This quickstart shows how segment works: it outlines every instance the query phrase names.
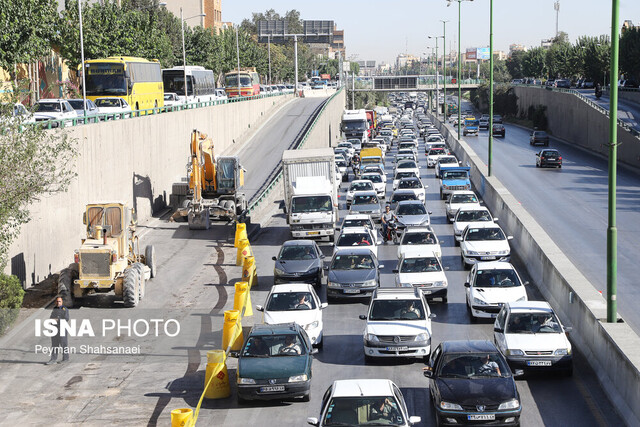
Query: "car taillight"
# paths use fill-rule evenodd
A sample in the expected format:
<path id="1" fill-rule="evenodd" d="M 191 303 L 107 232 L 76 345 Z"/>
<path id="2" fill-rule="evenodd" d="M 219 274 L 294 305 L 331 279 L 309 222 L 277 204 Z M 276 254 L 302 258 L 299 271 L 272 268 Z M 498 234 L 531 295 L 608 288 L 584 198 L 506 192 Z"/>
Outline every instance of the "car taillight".
<path id="1" fill-rule="evenodd" d="M 562 160 L 562 157 L 560 155 L 558 159 L 561 160 Z"/>
<path id="2" fill-rule="evenodd" d="M 79 253 L 75 252 L 77 253 L 74 253 L 74 263 L 77 263 L 75 264 L 79 263 Z"/>

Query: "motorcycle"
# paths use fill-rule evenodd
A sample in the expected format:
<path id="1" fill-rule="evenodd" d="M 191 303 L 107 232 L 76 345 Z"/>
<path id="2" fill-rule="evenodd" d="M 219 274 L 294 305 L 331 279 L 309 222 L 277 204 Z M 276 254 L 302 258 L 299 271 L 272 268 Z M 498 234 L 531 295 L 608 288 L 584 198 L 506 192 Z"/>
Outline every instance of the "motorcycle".
<path id="1" fill-rule="evenodd" d="M 596 99 L 600 99 L 602 95 L 602 90 L 597 90 L 595 93 L 595 95 Z"/>
<path id="2" fill-rule="evenodd" d="M 393 221 L 388 221 L 387 226 L 386 233 L 383 233 L 383 240 L 386 244 L 386 242 L 391 240 L 395 244 L 399 243 L 398 242 L 398 235 L 397 224 Z"/>

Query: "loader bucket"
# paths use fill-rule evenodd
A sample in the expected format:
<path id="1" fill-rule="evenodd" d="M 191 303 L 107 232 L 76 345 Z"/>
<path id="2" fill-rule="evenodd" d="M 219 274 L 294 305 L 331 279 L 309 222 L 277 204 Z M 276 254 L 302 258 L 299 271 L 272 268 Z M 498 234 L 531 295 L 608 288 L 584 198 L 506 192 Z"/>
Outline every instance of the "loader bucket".
<path id="1" fill-rule="evenodd" d="M 210 228 L 210 215 L 209 210 L 210 209 L 206 208 L 199 211 L 190 211 L 188 214 L 188 219 L 189 229 L 196 230 L 206 230 Z"/>

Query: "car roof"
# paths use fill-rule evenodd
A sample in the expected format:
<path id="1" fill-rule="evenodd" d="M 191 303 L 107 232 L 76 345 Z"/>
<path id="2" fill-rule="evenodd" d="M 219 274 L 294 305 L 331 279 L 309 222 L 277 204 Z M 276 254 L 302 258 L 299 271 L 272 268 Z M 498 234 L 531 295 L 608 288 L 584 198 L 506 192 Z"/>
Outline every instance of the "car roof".
<path id="1" fill-rule="evenodd" d="M 293 333 L 297 333 L 300 329 L 294 321 L 289 323 L 275 324 L 258 324 L 253 326 L 249 334 L 252 335 L 271 335 Z"/>
<path id="2" fill-rule="evenodd" d="M 411 189 L 399 188 L 394 191 L 393 190 L 392 197 L 396 194 L 415 194 L 414 189 Z"/>
<path id="3" fill-rule="evenodd" d="M 364 233 L 368 233 L 370 229 L 367 227 L 359 226 L 355 226 L 357 227 L 347 227 L 342 230 L 341 234 L 347 234 Z"/>
<path id="4" fill-rule="evenodd" d="M 411 299 L 420 300 L 422 291 L 419 288 L 407 287 L 405 288 L 377 288 L 374 292 L 372 300 L 384 300 Z"/>
<path id="5" fill-rule="evenodd" d="M 297 239 L 295 240 L 290 240 L 286 241 L 281 245 L 284 246 L 312 246 L 314 242 L 310 240 L 301 239 Z"/>
<path id="6" fill-rule="evenodd" d="M 375 258 L 375 256 L 367 246 L 355 246 L 351 247 L 344 247 L 336 250 L 333 256 L 334 258 L 338 255 L 369 255 Z"/>
<path id="7" fill-rule="evenodd" d="M 434 232 L 431 227 L 426 226 L 410 226 L 406 227 L 404 232 L 407 233 L 420 233 L 429 232 L 434 233 Z"/>
<path id="8" fill-rule="evenodd" d="M 364 191 L 358 191 L 356 192 L 358 196 L 373 196 L 377 195 L 377 192 L 372 190 L 368 190 Z"/>
<path id="9" fill-rule="evenodd" d="M 404 259 L 411 258 L 422 258 L 433 257 L 437 258 L 437 257 L 432 250 L 427 250 L 425 249 L 408 246 L 404 251 L 402 258 Z"/>
<path id="10" fill-rule="evenodd" d="M 501 228 L 497 223 L 489 221 L 485 221 L 481 222 L 474 222 L 474 225 L 468 227 L 471 229 L 482 228 Z"/>
<path id="11" fill-rule="evenodd" d="M 507 303 L 512 312 L 521 312 L 538 311 L 553 312 L 553 310 L 548 302 L 544 301 L 521 301 L 517 302 L 513 302 Z"/>
<path id="12" fill-rule="evenodd" d="M 497 348 L 491 341 L 485 340 L 454 340 L 450 341 L 441 342 L 443 353 L 469 353 L 484 352 L 493 353 L 498 352 Z"/>
<path id="13" fill-rule="evenodd" d="M 333 397 L 363 397 L 392 396 L 393 392 L 392 381 L 385 379 L 348 379 L 346 380 L 336 380 L 333 384 Z"/>
<path id="14" fill-rule="evenodd" d="M 398 202 L 398 206 L 402 205 L 415 204 L 419 204 L 424 206 L 424 203 L 419 200 L 407 200 L 403 201 Z M 397 189 L 396 191 L 398 191 Z"/>
<path id="15" fill-rule="evenodd" d="M 475 195 L 475 192 L 471 190 L 456 190 L 452 192 L 449 194 L 454 195 L 465 195 L 463 194 L 471 195 Z"/>
<path id="16" fill-rule="evenodd" d="M 305 283 L 288 283 L 284 284 L 272 285 L 270 293 L 284 293 L 307 292 L 311 292 L 313 289 L 313 285 Z"/>
<path id="17" fill-rule="evenodd" d="M 515 270 L 515 268 L 512 264 L 508 262 L 498 261 L 494 261 L 490 262 L 481 262 L 477 263 L 477 269 L 480 270 L 497 270 L 497 269 L 501 270 L 510 269 Z"/>
<path id="18" fill-rule="evenodd" d="M 344 221 L 349 220 L 371 220 L 371 219 L 370 215 L 366 214 L 349 214 L 345 216 Z"/>
<path id="19" fill-rule="evenodd" d="M 489 209 L 485 206 L 479 205 L 481 206 L 475 205 L 471 205 L 473 206 L 464 206 L 460 207 L 458 211 L 476 211 L 480 210 L 489 212 L 490 213 Z"/>

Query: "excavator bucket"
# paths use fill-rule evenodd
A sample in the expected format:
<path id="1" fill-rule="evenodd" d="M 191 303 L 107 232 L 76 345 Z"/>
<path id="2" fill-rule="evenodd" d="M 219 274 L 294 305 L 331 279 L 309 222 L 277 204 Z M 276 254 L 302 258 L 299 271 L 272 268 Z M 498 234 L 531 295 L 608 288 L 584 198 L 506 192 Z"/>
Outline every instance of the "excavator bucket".
<path id="1" fill-rule="evenodd" d="M 190 210 L 188 213 L 188 221 L 189 229 L 196 230 L 206 230 L 210 228 L 210 213 L 208 208 L 204 208 L 199 210 Z"/>

